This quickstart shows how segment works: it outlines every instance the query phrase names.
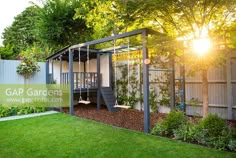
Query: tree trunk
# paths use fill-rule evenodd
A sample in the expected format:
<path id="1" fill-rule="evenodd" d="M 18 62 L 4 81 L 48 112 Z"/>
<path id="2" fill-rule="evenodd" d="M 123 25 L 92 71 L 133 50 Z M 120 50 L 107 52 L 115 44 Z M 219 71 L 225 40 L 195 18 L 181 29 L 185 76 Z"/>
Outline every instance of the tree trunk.
<path id="1" fill-rule="evenodd" d="M 203 105 L 203 118 L 205 118 L 207 116 L 208 112 L 208 83 L 207 74 L 207 70 L 205 69 L 203 70 L 202 71 L 202 89 Z"/>

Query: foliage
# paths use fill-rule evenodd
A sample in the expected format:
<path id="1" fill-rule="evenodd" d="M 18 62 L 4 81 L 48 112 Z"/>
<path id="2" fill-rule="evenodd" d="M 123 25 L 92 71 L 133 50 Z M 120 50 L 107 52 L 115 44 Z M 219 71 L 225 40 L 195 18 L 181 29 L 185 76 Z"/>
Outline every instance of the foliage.
<path id="1" fill-rule="evenodd" d="M 114 86 L 117 86 L 116 90 L 117 95 L 118 93 L 117 97 L 119 104 L 123 104 L 131 106 L 133 108 L 136 102 L 137 102 L 140 100 L 138 96 L 137 97 L 138 92 L 140 92 L 138 85 L 138 80 L 136 77 L 137 73 L 135 67 L 138 65 L 130 65 L 130 67 L 129 68 L 133 70 L 129 70 L 129 76 L 128 74 L 128 70 L 127 65 L 119 65 L 121 66 L 117 66 L 117 71 L 119 71 L 121 75 L 118 79 L 117 77 L 116 85 Z M 129 89 L 128 87 L 129 85 Z M 126 76 L 128 77 L 125 77 Z"/>
<path id="2" fill-rule="evenodd" d="M 229 40 L 227 42 L 229 43 L 229 47 L 232 48 L 236 48 L 236 24 L 234 23 L 229 29 L 227 33 L 228 37 L 227 39 Z"/>
<path id="3" fill-rule="evenodd" d="M 218 149 L 226 149 L 229 147 L 229 143 L 231 139 L 232 136 L 230 131 L 229 130 L 225 121 L 217 116 L 218 115 L 209 114 L 206 118 L 201 121 L 198 126 L 198 133 L 196 133 L 196 139 L 199 143 L 214 147 Z"/>
<path id="4" fill-rule="evenodd" d="M 200 102 L 198 98 L 196 98 L 192 97 L 188 102 L 187 104 L 193 106 L 197 106 Z"/>
<path id="5" fill-rule="evenodd" d="M 175 138 L 184 141 L 188 142 L 197 143 L 208 146 L 213 147 L 217 149 L 225 150 L 229 149 L 230 150 L 235 150 L 234 140 L 232 139 L 232 135 L 227 126 L 224 120 L 223 120 L 215 115 L 210 114 L 198 124 L 193 124 L 189 122 L 187 124 L 183 124 L 179 129 L 174 130 L 174 134 Z"/>
<path id="6" fill-rule="evenodd" d="M 208 116 L 199 123 L 200 128 L 205 129 L 207 132 L 207 137 L 216 137 L 224 131 L 227 130 L 227 125 L 225 121 L 225 120 L 222 119 L 217 116 L 218 115 L 209 114 Z"/>
<path id="7" fill-rule="evenodd" d="M 157 97 L 156 93 L 154 89 L 151 89 L 149 93 L 149 104 L 152 110 L 152 112 L 157 112 L 158 109 L 157 102 L 158 104 Z"/>
<path id="8" fill-rule="evenodd" d="M 33 6 L 26 8 L 23 12 L 16 16 L 14 20 L 12 25 L 6 28 L 5 29 L 3 33 L 3 43 L 7 50 L 7 47 L 11 47 L 12 50 L 8 57 L 7 55 L 6 57 L 7 59 L 11 59 L 16 57 L 21 51 L 26 50 L 26 48 L 33 45 L 33 44 L 38 42 L 38 40 L 35 33 L 36 28 L 37 14 L 37 9 Z"/>
<path id="9" fill-rule="evenodd" d="M 229 142 L 228 146 L 230 150 L 236 152 L 236 139 L 231 139 Z"/>
<path id="10" fill-rule="evenodd" d="M 174 134 L 174 130 L 176 130 L 182 126 L 182 125 L 186 124 L 187 120 L 187 118 L 182 111 L 171 111 L 168 115 L 163 121 L 159 123 L 153 128 L 152 133 L 153 134 L 164 136 L 173 136 Z"/>
<path id="11" fill-rule="evenodd" d="M 27 79 L 33 74 L 36 72 L 39 72 L 40 70 L 40 68 L 34 58 L 30 57 L 23 57 L 21 62 L 17 67 L 17 68 L 16 72 L 21 75 L 22 75 Z"/>
<path id="12" fill-rule="evenodd" d="M 13 54 L 13 50 L 12 46 L 8 44 L 9 45 L 3 46 L 1 46 L 0 49 L 0 59 L 11 59 L 14 55 Z"/>
<path id="13" fill-rule="evenodd" d="M 37 107 L 30 105 L 32 106 L 6 106 L 0 105 L 0 118 L 3 117 L 5 117 L 17 115 L 28 114 L 33 113 L 44 112 L 46 110 L 45 107 Z"/>
<path id="14" fill-rule="evenodd" d="M 38 29 L 37 35 L 41 42 L 48 45 L 49 46 L 54 49 L 58 49 L 67 45 L 70 45 L 89 40 L 90 32 L 90 30 L 86 27 L 85 22 L 84 20 L 80 18 L 73 20 L 73 17 L 75 13 L 75 9 L 81 7 L 80 2 L 79 0 L 72 0 L 68 1 L 64 0 L 46 0 L 43 5 L 43 7 L 37 7 L 38 13 L 37 29 Z"/>
<path id="15" fill-rule="evenodd" d="M 174 130 L 174 135 L 176 139 L 181 140 L 188 142 L 195 142 L 197 130 L 198 130 L 197 126 L 196 126 L 193 124 L 189 122 L 185 123 L 187 124 L 183 124 L 180 128 Z"/>
<path id="16" fill-rule="evenodd" d="M 211 147 L 213 147 L 220 150 L 228 150 L 235 151 L 235 138 L 232 137 L 232 133 L 231 132 L 227 126 L 225 121 L 220 118 L 216 115 L 209 114 L 209 115 L 198 123 L 194 124 L 188 121 L 186 116 L 185 118 L 183 112 L 173 111 L 168 115 L 168 116 L 154 127 L 152 131 L 152 134 L 163 136 L 173 137 L 176 139 L 192 143 L 196 143 L 204 145 Z"/>
<path id="17" fill-rule="evenodd" d="M 203 0 L 197 0 L 193 1 L 185 0 L 178 1 L 174 0 L 141 0 L 142 4 L 141 8 L 140 15 L 144 19 L 149 19 L 150 23 L 153 23 L 152 27 L 157 30 L 162 32 L 174 38 L 182 41 L 183 45 L 175 45 L 175 50 L 182 50 L 182 55 L 184 55 L 184 63 L 188 66 L 191 73 L 198 71 L 202 71 L 203 83 L 203 116 L 205 117 L 207 114 L 208 105 L 207 80 L 207 71 L 210 67 L 215 66 L 221 65 L 225 63 L 226 53 L 227 55 L 226 49 L 220 50 L 219 49 L 222 44 L 226 48 L 230 45 L 227 42 L 227 33 L 228 29 L 233 23 L 235 19 L 236 10 L 235 12 L 236 0 L 211 0 L 207 1 Z M 193 52 L 192 48 L 193 46 L 192 42 L 196 39 L 201 39 L 204 38 L 210 38 L 213 43 L 212 50 L 208 52 L 203 56 L 197 54 Z"/>
<path id="18" fill-rule="evenodd" d="M 88 29 L 85 24 L 85 21 L 79 18 L 79 19 L 74 20 L 73 17 L 75 13 L 75 8 L 79 8 L 80 4 L 79 0 L 72 0 L 68 1 L 64 0 L 46 0 L 42 2 L 42 6 L 38 6 L 34 3 L 33 6 L 27 8 L 21 13 L 15 17 L 13 24 L 5 29 L 3 35 L 3 41 L 4 47 L 0 51 L 1 52 L 5 51 L 6 56 L 1 53 L 4 59 L 13 59 L 17 57 L 19 53 L 26 51 L 34 47 L 38 48 L 42 48 L 42 50 L 54 51 L 62 47 L 86 41 L 90 39 L 91 29 Z M 9 53 L 8 45 L 11 50 L 9 54 Z"/>
<path id="19" fill-rule="evenodd" d="M 152 81 L 150 81 L 154 83 L 156 87 L 158 87 L 159 92 L 157 96 L 158 97 L 157 101 L 160 106 L 169 106 L 170 104 L 170 73 L 173 73 L 169 71 L 150 71 Z M 170 58 L 170 54 L 166 53 L 168 52 L 167 50 L 171 51 L 171 49 L 167 48 L 162 49 L 159 47 L 154 47 L 154 52 L 151 52 L 151 58 L 150 56 L 151 63 L 148 65 L 153 69 L 170 69 L 170 63 L 169 65 Z"/>
<path id="20" fill-rule="evenodd" d="M 32 47 L 28 47 L 26 50 L 19 53 L 17 58 L 20 59 L 23 57 L 29 58 L 33 58 L 34 59 L 38 62 L 43 62 L 45 61 L 47 56 L 49 56 L 52 51 L 49 47 L 41 48 L 43 47 L 37 47 L 37 45 L 33 45 Z"/>
<path id="21" fill-rule="evenodd" d="M 91 28 L 93 29 L 93 38 L 101 38 L 105 36 L 109 36 L 112 34 L 117 34 L 122 32 L 126 32 L 129 30 L 133 30 L 136 28 L 140 27 L 140 25 L 136 23 L 135 22 L 135 21 L 138 17 L 138 10 L 134 1 L 107 0 L 106 1 L 96 0 L 90 1 L 86 0 L 82 0 L 81 2 L 81 6 L 80 7 L 76 9 L 76 13 L 74 17 L 75 19 L 80 18 L 84 19 L 86 21 L 86 25 Z"/>

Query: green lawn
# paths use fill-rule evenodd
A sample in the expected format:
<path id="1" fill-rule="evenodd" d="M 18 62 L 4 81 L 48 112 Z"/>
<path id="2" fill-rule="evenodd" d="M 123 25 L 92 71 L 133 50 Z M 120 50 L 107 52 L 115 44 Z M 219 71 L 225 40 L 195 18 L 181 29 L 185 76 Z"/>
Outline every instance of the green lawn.
<path id="1" fill-rule="evenodd" d="M 106 125 L 99 123 L 74 117 L 64 114 L 55 114 L 51 115 L 12 121 L 0 122 L 0 158 L 31 158 L 40 157 L 44 158 L 49 157 L 55 158 L 62 157 L 66 157 L 70 158 L 77 157 L 103 157 L 101 158 L 109 157 L 138 157 L 143 158 L 148 157 L 159 157 L 166 158 L 181 157 L 198 158 L 202 157 L 207 158 L 214 158 L 218 157 L 227 158 L 231 158 L 236 157 L 236 153 L 225 152 L 207 148 L 201 146 L 184 143 L 164 138 L 157 137 L 136 132 L 117 128 L 112 126 Z"/>

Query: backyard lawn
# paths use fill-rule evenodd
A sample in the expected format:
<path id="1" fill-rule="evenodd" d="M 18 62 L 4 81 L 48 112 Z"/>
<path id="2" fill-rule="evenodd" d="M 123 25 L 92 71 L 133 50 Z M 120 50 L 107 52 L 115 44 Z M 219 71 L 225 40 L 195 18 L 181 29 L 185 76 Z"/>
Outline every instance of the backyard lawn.
<path id="1" fill-rule="evenodd" d="M 122 129 L 116 127 L 74 117 L 64 114 L 52 114 L 54 115 L 43 116 L 19 120 L 0 122 L 0 158 L 27 158 L 44 157 L 42 158 L 51 157 L 67 157 L 71 158 L 76 157 L 139 157 L 143 158 L 146 157 L 163 157 L 167 158 L 180 157 L 198 158 L 203 157 L 215 158 L 219 157 L 230 158 L 236 157 L 236 153 L 232 153 L 223 151 L 219 151 L 212 149 L 196 145 L 184 143 L 173 140 L 153 136 L 133 131 Z"/>

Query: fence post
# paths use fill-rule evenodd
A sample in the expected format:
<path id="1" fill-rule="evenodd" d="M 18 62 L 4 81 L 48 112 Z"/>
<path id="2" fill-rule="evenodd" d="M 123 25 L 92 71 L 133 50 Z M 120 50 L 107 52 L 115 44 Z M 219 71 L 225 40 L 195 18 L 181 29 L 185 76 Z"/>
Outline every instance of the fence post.
<path id="1" fill-rule="evenodd" d="M 231 56 L 229 55 L 228 54 L 226 64 L 227 80 L 227 106 L 228 104 L 227 118 L 228 120 L 232 120 L 232 113 L 233 115 L 232 110 L 233 99 L 232 94 L 232 79 L 231 74 L 232 76 L 231 71 Z"/>

